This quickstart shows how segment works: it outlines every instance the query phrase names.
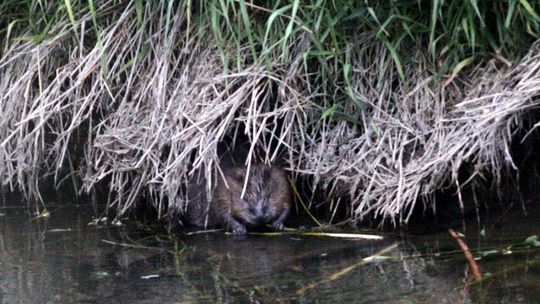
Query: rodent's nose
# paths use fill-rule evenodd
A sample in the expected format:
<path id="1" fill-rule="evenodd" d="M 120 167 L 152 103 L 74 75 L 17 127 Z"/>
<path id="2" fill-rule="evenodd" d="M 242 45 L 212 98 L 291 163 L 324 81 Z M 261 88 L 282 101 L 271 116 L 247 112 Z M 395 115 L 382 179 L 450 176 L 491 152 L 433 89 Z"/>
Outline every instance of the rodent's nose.
<path id="1" fill-rule="evenodd" d="M 253 215 L 259 223 L 264 223 L 266 218 L 265 209 L 266 208 L 260 208 L 254 207 L 256 208 L 251 208 L 251 210 L 250 210 Z"/>

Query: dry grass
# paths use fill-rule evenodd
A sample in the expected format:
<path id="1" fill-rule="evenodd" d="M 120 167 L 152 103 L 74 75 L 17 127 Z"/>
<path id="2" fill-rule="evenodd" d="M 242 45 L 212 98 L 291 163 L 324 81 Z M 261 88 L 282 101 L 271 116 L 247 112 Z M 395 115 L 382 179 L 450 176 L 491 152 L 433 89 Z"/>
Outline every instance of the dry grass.
<path id="1" fill-rule="evenodd" d="M 451 184 L 461 187 L 458 183 L 458 171 L 465 162 L 472 163 L 475 169 L 471 174 L 469 182 L 491 172 L 498 184 L 509 169 L 515 169 L 509 149 L 513 134 L 522 127 L 523 116 L 528 110 L 539 107 L 540 79 L 540 44 L 535 44 L 527 55 L 514 67 L 509 68 L 494 61 L 486 62 L 468 75 L 446 87 L 432 76 L 422 62 L 427 62 L 419 51 L 417 59 L 420 64 L 406 68 L 409 89 L 392 87 L 392 80 L 396 78 L 390 71 L 383 75 L 377 72 L 390 64 L 381 49 L 373 53 L 378 55 L 366 59 L 367 65 L 358 64 L 355 68 L 357 78 L 355 92 L 366 104 L 364 132 L 359 137 L 347 122 L 342 122 L 330 127 L 322 121 L 320 125 L 321 136 L 308 144 L 309 150 L 299 158 L 305 164 L 301 172 L 318 177 L 317 181 L 330 189 L 339 189 L 338 193 L 349 194 L 353 219 L 373 214 L 381 219 L 407 221 L 416 202 Z"/>

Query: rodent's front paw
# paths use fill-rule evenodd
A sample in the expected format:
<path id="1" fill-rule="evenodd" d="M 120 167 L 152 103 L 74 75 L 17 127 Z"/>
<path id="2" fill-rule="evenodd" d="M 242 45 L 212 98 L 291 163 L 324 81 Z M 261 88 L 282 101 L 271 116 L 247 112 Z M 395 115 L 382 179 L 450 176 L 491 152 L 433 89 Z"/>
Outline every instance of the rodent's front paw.
<path id="1" fill-rule="evenodd" d="M 239 224 L 235 224 L 232 228 L 233 228 L 233 234 L 237 236 L 241 236 L 246 235 L 246 229 L 244 225 L 237 223 Z"/>
<path id="2" fill-rule="evenodd" d="M 282 221 L 276 221 L 272 223 L 272 229 L 275 231 L 283 231 L 284 227 L 284 225 Z"/>

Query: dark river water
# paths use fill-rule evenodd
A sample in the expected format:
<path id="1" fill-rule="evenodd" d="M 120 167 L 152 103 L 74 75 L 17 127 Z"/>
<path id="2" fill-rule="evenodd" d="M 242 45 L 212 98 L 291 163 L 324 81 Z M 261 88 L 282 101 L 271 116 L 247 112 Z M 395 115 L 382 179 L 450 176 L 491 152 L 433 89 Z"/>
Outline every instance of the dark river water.
<path id="1" fill-rule="evenodd" d="M 280 235 L 249 235 L 242 241 L 222 232 L 189 235 L 181 232 L 170 234 L 154 232 L 134 224 L 116 226 L 111 224 L 99 226 L 92 225 L 93 208 L 65 205 L 49 206 L 50 216 L 39 218 L 31 215 L 26 206 L 0 206 L 0 303 L 536 303 L 540 302 L 540 249 L 534 241 L 524 242 L 529 236 L 540 235 L 539 207 L 529 208 L 526 216 L 520 206 L 509 213 L 495 215 L 481 223 L 475 221 L 466 227 L 466 241 L 476 258 L 484 277 L 481 282 L 470 284 L 468 266 L 463 254 L 446 231 L 428 235 L 384 234 L 383 240 L 367 240 L 294 234 Z M 455 229 L 463 232 L 463 226 Z"/>

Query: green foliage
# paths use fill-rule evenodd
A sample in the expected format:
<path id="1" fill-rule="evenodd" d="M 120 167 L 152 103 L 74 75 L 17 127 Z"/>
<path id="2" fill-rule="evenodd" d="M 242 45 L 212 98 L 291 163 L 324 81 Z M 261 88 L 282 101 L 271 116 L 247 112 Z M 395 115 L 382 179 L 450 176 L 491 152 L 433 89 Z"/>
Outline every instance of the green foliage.
<path id="1" fill-rule="evenodd" d="M 346 0 L 289 1 L 279 0 L 219 0 L 199 1 L 168 1 L 165 20 L 162 24 L 166 34 L 171 31 L 170 25 L 173 12 L 184 11 L 187 15 L 188 23 L 184 29 L 186 40 L 195 39 L 202 44 L 214 43 L 220 47 L 223 68 L 226 73 L 242 71 L 248 63 L 264 64 L 270 70 L 275 69 L 275 61 L 283 64 L 281 73 L 286 72 L 293 50 L 301 50 L 306 84 L 312 94 L 318 96 L 318 103 L 326 109 L 322 118 L 332 117 L 359 125 L 359 117 L 347 115 L 344 108 L 352 106 L 361 112 L 363 103 L 354 92 L 353 76 L 354 61 L 372 51 L 373 44 L 382 44 L 393 62 L 389 69 L 395 70 L 400 85 L 407 86 L 406 76 L 407 66 L 414 65 L 413 55 L 419 48 L 429 54 L 433 72 L 440 76 L 445 75 L 453 79 L 463 70 L 484 59 L 496 57 L 510 63 L 525 53 L 532 42 L 540 37 L 540 2 L 524 0 L 475 0 L 459 1 L 437 0 L 356 1 Z M 61 21 L 71 24 L 73 35 L 80 35 L 76 20 L 90 11 L 91 20 L 86 30 L 93 28 L 97 45 L 102 47 L 102 28 L 118 19 L 126 5 L 135 5 L 137 27 L 142 27 L 156 3 L 152 1 L 75 1 L 9 0 L 0 4 L 0 40 L 3 46 L 13 39 L 32 41 L 36 44 L 59 35 L 50 30 Z M 118 10 L 102 16 L 96 16 L 96 8 L 105 3 L 115 4 Z M 107 63 L 103 60 L 101 65 L 104 76 L 108 73 Z M 363 36 L 372 37 L 359 46 L 358 39 Z M 213 40 L 209 41 L 206 30 L 210 26 Z M 306 44 L 298 49 L 297 44 Z M 247 49 L 250 56 L 244 56 Z"/>
<path id="2" fill-rule="evenodd" d="M 236 68 L 242 68 L 238 51 L 244 45 L 249 45 L 253 60 L 267 63 L 277 61 L 286 62 L 292 45 L 299 43 L 302 37 L 309 38 L 309 46 L 304 51 L 304 72 L 308 75 L 307 84 L 317 95 L 322 96 L 320 103 L 328 109 L 324 115 L 338 113 L 337 108 L 350 103 L 361 107 L 361 102 L 351 94 L 350 71 L 353 63 L 346 47 L 363 35 L 374 35 L 373 43 L 383 43 L 393 61 L 393 66 L 401 83 L 405 84 L 406 66 L 413 64 L 414 50 L 425 49 L 430 55 L 435 75 L 447 75 L 452 79 L 475 62 L 496 57 L 506 62 L 516 60 L 527 51 L 532 42 L 540 37 L 540 2 L 523 0 L 479 0 L 457 1 L 434 0 L 362 1 L 329 0 L 307 1 L 259 1 L 214 0 L 203 2 L 201 20 L 210 19 L 216 40 L 220 42 L 235 41 L 237 48 L 223 47 L 224 66 L 230 69 L 231 58 L 236 58 Z M 352 50 L 353 56 L 361 56 L 371 48 L 369 44 L 361 48 Z M 349 116 L 348 121 L 357 119 Z"/>
<path id="3" fill-rule="evenodd" d="M 208 15 L 201 17 L 211 19 L 214 32 L 222 41 L 224 35 L 233 36 L 239 43 L 249 43 L 251 50 L 256 58 L 267 56 L 273 58 L 286 56 L 290 45 L 298 34 L 307 33 L 312 43 L 309 51 L 310 57 L 315 56 L 322 60 L 328 60 L 327 54 L 340 57 L 341 63 L 345 62 L 345 45 L 361 33 L 372 32 L 376 34 L 377 39 L 384 43 L 395 58 L 397 69 L 401 67 L 400 61 L 407 61 L 407 48 L 412 45 L 428 49 L 434 61 L 447 72 L 465 59 L 472 56 L 489 57 L 491 53 L 499 53 L 511 60 L 523 53 L 533 40 L 540 38 L 540 2 L 524 0 L 508 0 L 484 1 L 480 0 L 458 1 L 435 0 L 431 1 L 412 0 L 384 1 L 303 1 L 259 1 L 251 2 L 232 0 L 215 0 L 203 2 L 203 11 Z"/>
<path id="4" fill-rule="evenodd" d="M 363 34 L 371 34 L 387 48 L 399 76 L 403 81 L 405 76 L 404 68 L 411 60 L 410 51 L 420 47 L 428 50 L 437 73 L 446 75 L 459 71 L 471 62 L 492 57 L 497 54 L 511 61 L 523 54 L 534 40 L 540 38 L 540 2 L 524 0 L 475 0 L 459 1 L 437 0 L 358 1 L 336 0 L 301 1 L 265 0 L 261 1 L 229 0 L 196 1 L 169 1 L 169 18 L 174 6 L 182 6 L 189 15 L 190 25 L 185 29 L 194 35 L 210 24 L 215 41 L 221 46 L 224 69 L 240 70 L 243 66 L 243 56 L 238 55 L 247 47 L 251 53 L 251 61 L 267 64 L 276 60 L 286 63 L 292 45 L 299 43 L 300 37 L 308 37 L 309 45 L 304 54 L 306 73 L 322 73 L 312 78 L 311 86 L 319 86 L 318 82 L 330 80 L 337 90 L 350 97 L 345 67 L 350 67 L 351 61 L 347 54 L 346 46 Z M 10 39 L 26 39 L 38 42 L 55 36 L 49 31 L 55 23 L 68 20 L 71 24 L 76 35 L 75 19 L 89 9 L 92 13 L 92 23 L 100 40 L 99 23 L 111 23 L 120 15 L 113 13 L 98 20 L 95 15 L 95 6 L 99 6 L 101 1 L 76 1 L 8 0 L 0 4 L 0 38 L 4 44 Z M 155 5 L 150 1 L 139 0 L 135 2 L 138 26 L 142 25 L 148 7 Z M 112 1 L 118 3 L 119 13 L 127 1 Z M 361 55 L 364 50 L 360 49 L 354 52 Z M 352 99 L 356 105 L 360 101 Z"/>

